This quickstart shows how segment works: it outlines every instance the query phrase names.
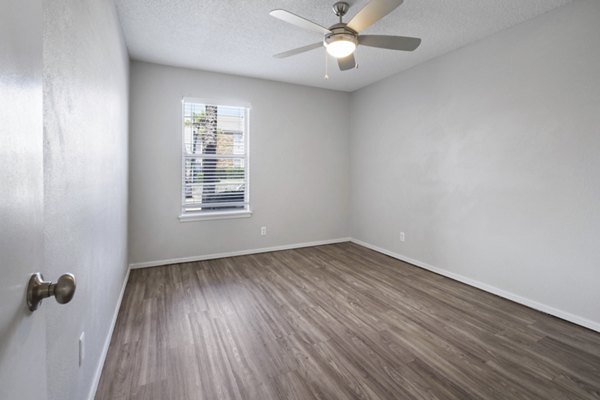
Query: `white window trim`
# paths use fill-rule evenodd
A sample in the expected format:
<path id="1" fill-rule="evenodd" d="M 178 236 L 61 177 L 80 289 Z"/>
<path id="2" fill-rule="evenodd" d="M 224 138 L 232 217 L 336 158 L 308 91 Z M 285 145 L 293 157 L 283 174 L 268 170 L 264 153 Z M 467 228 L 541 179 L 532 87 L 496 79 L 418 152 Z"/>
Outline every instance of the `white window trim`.
<path id="1" fill-rule="evenodd" d="M 210 211 L 194 213 L 182 214 L 179 217 L 180 222 L 189 222 L 207 220 L 231 219 L 244 218 L 248 218 L 252 216 L 252 211 L 248 209 L 249 210 L 225 211 Z"/>
<path id="2" fill-rule="evenodd" d="M 180 127 L 181 131 L 181 149 L 180 153 L 181 159 L 180 194 L 180 213 L 178 218 L 180 222 L 190 222 L 208 220 L 247 218 L 252 216 L 252 212 L 250 206 L 250 152 L 249 143 L 250 129 L 249 125 L 250 113 L 251 108 L 250 104 L 237 101 L 220 101 L 191 97 L 183 97 L 181 101 Z M 246 167 L 245 170 L 245 197 L 247 205 L 245 209 L 241 210 L 221 211 L 209 211 L 189 213 L 184 213 L 183 205 L 185 200 L 184 188 L 183 184 L 185 176 L 185 142 L 184 138 L 185 132 L 184 119 L 186 102 L 207 104 L 225 107 L 238 107 L 246 109 L 245 127 L 244 138 Z"/>

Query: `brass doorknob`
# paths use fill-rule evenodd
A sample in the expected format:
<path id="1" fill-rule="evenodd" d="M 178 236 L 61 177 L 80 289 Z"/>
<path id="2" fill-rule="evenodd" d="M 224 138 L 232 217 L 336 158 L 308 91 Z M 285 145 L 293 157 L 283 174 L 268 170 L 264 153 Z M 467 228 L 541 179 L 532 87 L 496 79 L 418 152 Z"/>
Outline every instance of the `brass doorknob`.
<path id="1" fill-rule="evenodd" d="M 29 281 L 27 293 L 27 303 L 30 310 L 35 311 L 39 306 L 44 298 L 54 296 L 56 300 L 59 304 L 65 304 L 71 301 L 75 293 L 76 287 L 75 277 L 71 273 L 63 274 L 55 284 L 50 281 L 44 281 L 43 277 L 39 272 L 31 276 Z"/>

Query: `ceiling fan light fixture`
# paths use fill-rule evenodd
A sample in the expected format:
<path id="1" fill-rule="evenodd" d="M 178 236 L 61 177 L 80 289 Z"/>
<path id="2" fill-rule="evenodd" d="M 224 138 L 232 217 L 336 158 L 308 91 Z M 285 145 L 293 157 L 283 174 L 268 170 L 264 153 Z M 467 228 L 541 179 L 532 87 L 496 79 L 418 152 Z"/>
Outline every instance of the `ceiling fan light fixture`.
<path id="1" fill-rule="evenodd" d="M 324 35 L 322 41 L 273 55 L 277 58 L 284 58 L 316 49 L 322 46 L 326 47 L 326 59 L 328 54 L 336 58 L 339 69 L 345 71 L 357 68 L 355 52 L 358 45 L 385 49 L 405 51 L 413 51 L 418 48 L 421 43 L 421 38 L 400 36 L 382 35 L 363 35 L 363 31 L 390 13 L 402 4 L 404 0 L 369 0 L 366 5 L 347 22 L 342 21 L 351 5 L 345 1 L 337 1 L 333 6 L 334 14 L 339 18 L 339 22 L 327 28 L 288 11 L 280 9 L 272 10 L 270 15 L 283 21 L 304 29 L 310 30 Z"/>
<path id="2" fill-rule="evenodd" d="M 357 44 L 357 40 L 356 36 L 349 34 L 341 33 L 336 34 L 328 35 L 324 38 L 324 44 L 328 53 L 332 56 L 336 58 L 343 58 L 353 54 L 356 48 Z"/>

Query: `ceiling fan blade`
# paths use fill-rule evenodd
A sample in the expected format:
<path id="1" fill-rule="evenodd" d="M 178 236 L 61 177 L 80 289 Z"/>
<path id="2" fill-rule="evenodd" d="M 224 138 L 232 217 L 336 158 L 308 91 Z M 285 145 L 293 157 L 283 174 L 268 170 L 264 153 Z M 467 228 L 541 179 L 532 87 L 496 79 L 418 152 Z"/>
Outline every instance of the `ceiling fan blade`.
<path id="1" fill-rule="evenodd" d="M 356 63 L 355 61 L 354 54 L 350 54 L 349 56 L 343 58 L 339 58 L 337 59 L 340 70 L 343 71 L 352 69 L 356 67 Z"/>
<path id="2" fill-rule="evenodd" d="M 330 30 L 320 25 L 290 12 L 285 10 L 279 9 L 274 10 L 270 11 L 270 15 L 283 21 L 308 30 L 323 34 L 326 34 L 331 32 Z"/>
<path id="3" fill-rule="evenodd" d="M 360 35 L 357 42 L 361 45 L 394 50 L 413 51 L 418 48 L 421 42 L 420 38 L 398 36 L 378 35 Z"/>
<path id="4" fill-rule="evenodd" d="M 323 46 L 323 42 L 320 42 L 312 44 L 309 45 L 294 49 L 284 52 L 276 54 L 272 57 L 279 58 L 284 58 L 288 57 L 308 51 L 318 48 Z"/>
<path id="5" fill-rule="evenodd" d="M 403 0 L 371 0 L 368 4 L 357 13 L 347 24 L 348 27 L 359 33 L 367 28 L 374 23 L 388 14 L 403 3 Z"/>

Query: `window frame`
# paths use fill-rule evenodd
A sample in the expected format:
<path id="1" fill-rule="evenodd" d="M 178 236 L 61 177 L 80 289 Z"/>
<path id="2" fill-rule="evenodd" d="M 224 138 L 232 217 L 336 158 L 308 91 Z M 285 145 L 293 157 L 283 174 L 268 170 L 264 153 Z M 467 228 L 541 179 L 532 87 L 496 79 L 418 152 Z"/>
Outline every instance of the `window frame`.
<path id="1" fill-rule="evenodd" d="M 250 126 L 250 114 L 251 108 L 250 104 L 230 101 L 220 101 L 213 99 L 207 99 L 192 97 L 183 97 L 181 101 L 180 125 L 181 131 L 181 148 L 180 152 L 181 160 L 180 193 L 180 209 L 179 218 L 180 222 L 188 222 L 206 220 L 243 218 L 251 217 L 252 213 L 250 205 L 250 150 L 249 146 Z M 245 208 L 232 210 L 217 210 L 186 212 L 185 205 L 185 186 L 186 158 L 189 158 L 185 143 L 185 105 L 191 103 L 209 105 L 220 107 L 228 107 L 243 108 L 245 112 L 244 117 L 244 156 L 239 158 L 243 158 L 245 163 L 244 174 L 245 187 L 244 190 Z M 202 158 L 201 155 L 194 158 Z"/>

